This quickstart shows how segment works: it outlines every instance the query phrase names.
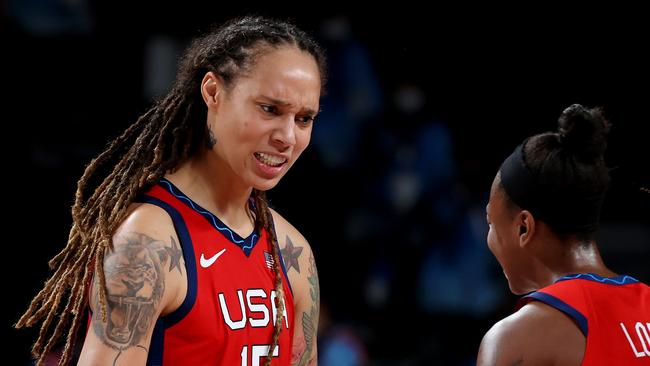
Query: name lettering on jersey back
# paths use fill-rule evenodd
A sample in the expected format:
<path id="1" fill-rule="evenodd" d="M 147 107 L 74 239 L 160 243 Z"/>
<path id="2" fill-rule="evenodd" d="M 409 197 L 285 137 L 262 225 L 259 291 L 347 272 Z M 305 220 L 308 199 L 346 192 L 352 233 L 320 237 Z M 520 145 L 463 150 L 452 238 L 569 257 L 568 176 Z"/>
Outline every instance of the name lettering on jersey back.
<path id="1" fill-rule="evenodd" d="M 621 328 L 631 347 L 632 351 L 637 358 L 644 357 L 650 357 L 650 323 L 645 322 L 645 326 L 642 322 L 637 322 L 634 326 L 634 331 L 630 330 L 629 332 L 624 324 L 620 323 Z M 638 344 L 641 347 L 637 347 Z M 632 333 L 632 336 L 629 334 Z M 636 337 L 633 335 L 636 334 Z"/>
<path id="2" fill-rule="evenodd" d="M 244 295 L 244 290 L 237 290 L 235 294 L 230 294 L 234 297 L 237 296 L 238 306 L 232 306 L 232 301 L 227 301 L 226 296 L 223 292 L 219 293 L 218 297 L 222 315 L 225 323 L 233 330 L 242 329 L 248 324 L 254 328 L 268 327 L 272 318 L 275 327 L 277 316 L 277 309 L 275 305 L 276 293 L 273 289 L 271 292 L 270 301 L 268 299 L 267 292 L 263 289 L 247 289 Z M 283 310 L 283 317 L 287 330 L 289 327 L 286 305 Z M 230 309 L 228 306 L 229 302 L 231 305 Z"/>

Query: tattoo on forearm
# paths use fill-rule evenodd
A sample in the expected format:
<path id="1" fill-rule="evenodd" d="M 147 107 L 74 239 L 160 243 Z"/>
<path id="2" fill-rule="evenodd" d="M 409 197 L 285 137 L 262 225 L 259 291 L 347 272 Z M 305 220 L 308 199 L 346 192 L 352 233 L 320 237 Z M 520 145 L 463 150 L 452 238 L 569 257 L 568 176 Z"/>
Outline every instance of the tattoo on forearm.
<path id="1" fill-rule="evenodd" d="M 305 353 L 306 347 L 304 336 L 297 333 L 293 340 L 292 351 L 291 361 L 290 363 L 292 366 L 299 365 L 303 355 Z"/>
<path id="2" fill-rule="evenodd" d="M 310 284 L 310 296 L 312 301 L 312 305 L 309 312 L 303 312 L 302 317 L 302 327 L 305 339 L 305 350 L 298 364 L 299 366 L 310 365 L 316 361 L 315 342 L 318 328 L 320 292 L 317 270 L 313 255 L 310 255 L 309 260 L 309 274 L 308 281 Z"/>
<path id="3" fill-rule="evenodd" d="M 118 353 L 114 359 L 113 362 L 113 366 L 114 366 L 117 364 L 117 360 L 118 360 L 122 353 L 123 349 L 120 349 Z M 144 353 L 148 353 L 148 349 L 146 347 L 139 345 L 137 345 L 134 347 L 143 349 L 146 352 Z"/>
<path id="4" fill-rule="evenodd" d="M 289 236 L 287 234 L 286 239 L 286 246 L 281 250 L 281 254 L 283 258 L 284 263 L 286 267 L 286 271 L 289 272 L 292 267 L 300 274 L 299 258 L 303 250 L 303 247 L 294 247 L 294 246 Z"/>
<path id="5" fill-rule="evenodd" d="M 122 352 L 131 347 L 141 348 L 147 351 L 146 347 L 142 345 L 148 331 L 155 320 L 157 307 L 160 303 L 165 286 L 165 263 L 169 260 L 169 273 L 176 267 L 181 272 L 180 257 L 180 249 L 172 237 L 170 245 L 140 233 L 133 233 L 116 239 L 113 250 L 104 258 L 104 270 L 106 282 L 108 318 L 105 324 L 98 315 L 92 319 L 93 329 L 101 341 L 108 346 L 119 351 L 114 361 L 115 363 Z M 94 296 L 97 310 L 99 307 L 99 296 Z"/>

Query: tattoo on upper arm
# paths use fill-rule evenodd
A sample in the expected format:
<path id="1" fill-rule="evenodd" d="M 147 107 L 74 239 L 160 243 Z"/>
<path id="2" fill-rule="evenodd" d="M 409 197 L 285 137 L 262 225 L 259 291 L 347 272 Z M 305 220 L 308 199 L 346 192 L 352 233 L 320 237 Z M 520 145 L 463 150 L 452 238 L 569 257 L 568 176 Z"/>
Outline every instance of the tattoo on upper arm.
<path id="1" fill-rule="evenodd" d="M 311 307 L 309 312 L 303 312 L 302 317 L 302 327 L 305 340 L 305 351 L 297 365 L 302 366 L 315 364 L 316 360 L 316 354 L 315 350 L 316 344 L 316 336 L 318 327 L 320 300 L 320 293 L 317 269 L 313 255 L 310 253 L 309 262 L 309 274 L 308 281 L 310 285 L 310 289 Z"/>
<path id="2" fill-rule="evenodd" d="M 165 253 L 170 259 L 168 272 L 171 272 L 176 267 L 182 276 L 182 273 L 180 259 L 182 256 L 182 252 L 179 247 L 175 240 L 171 236 L 171 247 L 164 246 L 164 253 L 161 253 L 161 261 L 165 261 L 164 257 Z"/>
<path id="3" fill-rule="evenodd" d="M 100 340 L 106 345 L 119 351 L 114 363 L 123 351 L 132 347 L 147 349 L 143 343 L 151 326 L 156 319 L 157 312 L 165 287 L 165 262 L 169 261 L 168 273 L 175 268 L 181 271 L 180 260 L 181 252 L 175 240 L 171 237 L 171 245 L 140 233 L 134 233 L 118 237 L 114 243 L 114 250 L 108 253 L 104 260 L 104 271 L 106 280 L 107 302 L 107 323 L 103 322 L 100 316 L 94 316 L 92 320 L 93 329 Z M 95 309 L 99 308 L 99 296 L 93 296 L 95 300 Z M 100 288 L 96 286 L 95 292 Z"/>
<path id="4" fill-rule="evenodd" d="M 303 247 L 294 247 L 294 246 L 289 236 L 287 234 L 286 239 L 286 246 L 281 250 L 281 254 L 283 258 L 284 263 L 286 267 L 286 271 L 289 272 L 290 269 L 293 268 L 300 274 L 300 268 L 298 260 L 303 250 Z"/>

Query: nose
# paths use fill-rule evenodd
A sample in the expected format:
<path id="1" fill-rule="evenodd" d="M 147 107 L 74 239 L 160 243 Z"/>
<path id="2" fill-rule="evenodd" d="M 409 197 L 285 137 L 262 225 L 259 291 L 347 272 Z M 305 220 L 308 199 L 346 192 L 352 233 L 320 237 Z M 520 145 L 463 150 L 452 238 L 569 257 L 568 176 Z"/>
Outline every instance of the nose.
<path id="1" fill-rule="evenodd" d="M 286 118 L 282 118 L 279 122 L 278 126 L 273 130 L 271 137 L 272 143 L 282 151 L 284 151 L 296 144 L 296 137 L 295 130 L 296 126 L 294 120 L 295 116 L 287 116 Z"/>

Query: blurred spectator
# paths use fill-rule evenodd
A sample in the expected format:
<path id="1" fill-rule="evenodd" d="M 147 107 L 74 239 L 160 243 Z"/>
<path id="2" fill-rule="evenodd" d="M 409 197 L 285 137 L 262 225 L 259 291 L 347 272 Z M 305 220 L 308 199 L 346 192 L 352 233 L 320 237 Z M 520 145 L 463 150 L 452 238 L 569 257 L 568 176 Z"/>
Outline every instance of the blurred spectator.
<path id="1" fill-rule="evenodd" d="M 7 6 L 8 10 L 7 13 L 26 32 L 38 37 L 51 37 L 59 35 L 64 35 L 87 34 L 92 30 L 94 21 L 89 10 L 89 5 L 87 0 L 8 0 Z"/>
<path id="2" fill-rule="evenodd" d="M 381 113 L 382 95 L 378 78 L 376 74 L 369 54 L 365 46 L 354 38 L 351 25 L 348 17 L 344 15 L 339 15 L 324 20 L 321 27 L 322 43 L 327 51 L 329 72 L 328 91 L 321 101 L 322 112 L 317 119 L 317 125 L 312 138 L 312 144 L 319 152 L 326 165 L 332 169 L 339 169 L 345 167 L 353 167 L 359 162 L 357 155 L 363 125 Z"/>

